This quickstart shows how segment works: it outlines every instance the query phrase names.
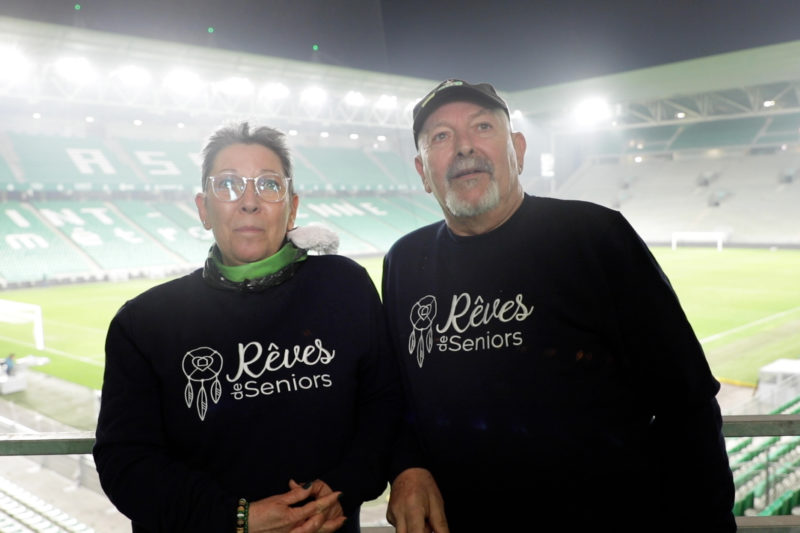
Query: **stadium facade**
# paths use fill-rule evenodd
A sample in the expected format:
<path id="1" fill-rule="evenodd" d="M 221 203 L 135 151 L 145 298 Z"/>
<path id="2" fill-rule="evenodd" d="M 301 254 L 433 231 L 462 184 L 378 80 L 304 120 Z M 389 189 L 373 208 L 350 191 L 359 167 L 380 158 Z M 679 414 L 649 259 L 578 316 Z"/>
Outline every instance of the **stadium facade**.
<path id="1" fill-rule="evenodd" d="M 410 109 L 435 81 L 137 38 L 0 17 L 0 50 L 6 67 L 0 77 L 0 195 L 4 208 L 0 221 L 0 287 L 12 287 L 51 282 L 168 275 L 196 267 L 205 257 L 210 237 L 200 228 L 190 199 L 199 186 L 199 151 L 205 136 L 221 122 L 245 118 L 275 126 L 289 133 L 295 157 L 297 190 L 301 195 L 299 224 L 324 223 L 340 233 L 343 255 L 381 255 L 400 234 L 439 218 L 437 205 L 423 192 L 412 163 L 414 150 L 410 134 Z M 792 68 L 800 43 L 787 43 L 554 86 L 503 94 L 512 107 L 514 126 L 529 138 L 524 186 L 530 193 L 589 200 L 622 210 L 648 243 L 691 242 L 752 246 L 800 246 L 797 171 L 800 165 L 800 75 Z M 594 123 L 578 123 L 575 111 L 590 96 L 601 106 Z"/>

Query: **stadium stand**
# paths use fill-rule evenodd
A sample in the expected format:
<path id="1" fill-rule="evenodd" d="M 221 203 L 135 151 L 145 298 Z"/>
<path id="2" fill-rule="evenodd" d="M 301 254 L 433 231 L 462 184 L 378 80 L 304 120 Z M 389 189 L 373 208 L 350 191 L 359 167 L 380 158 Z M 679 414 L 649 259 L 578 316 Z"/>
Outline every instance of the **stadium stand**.
<path id="1" fill-rule="evenodd" d="M 13 148 L 24 170 L 23 181 L 42 190 L 55 191 L 82 190 L 118 190 L 128 186 L 144 186 L 143 177 L 137 174 L 123 151 L 111 143 L 104 143 L 98 139 L 83 137 L 69 137 L 65 138 L 43 135 L 33 135 L 9 132 Z"/>

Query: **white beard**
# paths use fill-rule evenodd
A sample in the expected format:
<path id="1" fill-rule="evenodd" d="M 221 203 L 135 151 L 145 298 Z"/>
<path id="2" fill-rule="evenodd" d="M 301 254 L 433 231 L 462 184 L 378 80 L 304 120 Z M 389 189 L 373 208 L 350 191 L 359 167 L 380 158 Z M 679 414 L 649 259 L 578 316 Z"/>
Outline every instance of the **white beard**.
<path id="1" fill-rule="evenodd" d="M 486 190 L 476 203 L 466 201 L 459 197 L 458 192 L 448 185 L 445 197 L 445 205 L 453 216 L 458 217 L 473 217 L 485 213 L 498 205 L 500 200 L 498 183 L 493 179 L 489 183 Z"/>

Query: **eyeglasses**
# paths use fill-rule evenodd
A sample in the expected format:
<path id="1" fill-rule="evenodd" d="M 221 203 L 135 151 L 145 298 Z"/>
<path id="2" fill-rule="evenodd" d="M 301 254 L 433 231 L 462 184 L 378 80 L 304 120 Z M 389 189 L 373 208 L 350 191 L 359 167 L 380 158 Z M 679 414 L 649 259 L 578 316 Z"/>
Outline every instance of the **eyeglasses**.
<path id="1" fill-rule="evenodd" d="M 281 202 L 286 196 L 291 178 L 272 172 L 268 172 L 255 177 L 238 176 L 232 173 L 222 173 L 216 176 L 208 176 L 207 187 L 218 200 L 225 202 L 234 202 L 239 200 L 244 194 L 249 181 L 253 181 L 256 194 L 261 200 L 272 203 Z"/>

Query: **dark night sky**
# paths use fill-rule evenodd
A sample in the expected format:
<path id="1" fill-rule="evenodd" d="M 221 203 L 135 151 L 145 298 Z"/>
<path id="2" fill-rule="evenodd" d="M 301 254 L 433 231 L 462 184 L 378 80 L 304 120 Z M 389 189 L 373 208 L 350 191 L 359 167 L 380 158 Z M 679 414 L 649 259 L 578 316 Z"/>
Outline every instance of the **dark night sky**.
<path id="1" fill-rule="evenodd" d="M 502 90 L 517 90 L 553 84 L 737 50 L 800 39 L 800 0 L 598 0 L 524 1 L 490 0 L 475 1 L 409 0 L 231 0 L 221 1 L 171 0 L 86 0 L 78 13 L 74 8 L 75 0 L 0 0 L 0 15 L 79 26 L 97 30 L 221 48 L 432 79 L 460 77 L 473 81 L 490 81 Z M 310 48 L 315 42 L 322 48 L 315 55 Z M 206 30 L 210 25 L 217 29 L 211 37 Z"/>

